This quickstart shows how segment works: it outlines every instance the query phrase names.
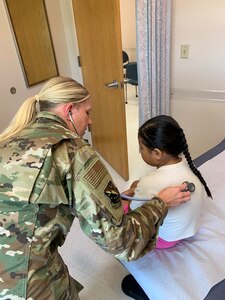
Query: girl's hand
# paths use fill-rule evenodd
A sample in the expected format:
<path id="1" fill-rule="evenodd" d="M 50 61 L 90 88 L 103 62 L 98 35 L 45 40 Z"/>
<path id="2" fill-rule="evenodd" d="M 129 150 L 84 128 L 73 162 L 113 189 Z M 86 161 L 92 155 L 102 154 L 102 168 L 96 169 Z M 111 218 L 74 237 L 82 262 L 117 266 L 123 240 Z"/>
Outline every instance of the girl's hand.
<path id="1" fill-rule="evenodd" d="M 139 182 L 139 180 L 137 180 L 133 182 L 128 190 L 124 191 L 123 194 L 133 197 L 135 193 L 135 188 L 136 190 L 137 185 Z"/>

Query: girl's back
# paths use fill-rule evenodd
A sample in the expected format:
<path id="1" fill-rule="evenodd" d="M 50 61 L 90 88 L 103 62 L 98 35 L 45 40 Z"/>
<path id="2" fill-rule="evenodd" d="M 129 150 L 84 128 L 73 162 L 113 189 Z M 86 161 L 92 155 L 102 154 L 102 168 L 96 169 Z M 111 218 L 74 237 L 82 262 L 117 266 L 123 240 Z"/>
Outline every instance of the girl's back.
<path id="1" fill-rule="evenodd" d="M 194 183 L 195 189 L 191 196 L 191 201 L 176 207 L 170 208 L 166 217 L 162 225 L 159 230 L 159 237 L 170 242 L 175 241 L 193 236 L 197 232 L 202 205 L 205 194 L 203 186 L 198 178 L 196 177 L 184 160 L 176 164 L 163 166 L 151 172 L 146 176 L 140 179 L 140 181 L 135 191 L 135 197 L 142 198 L 147 198 L 151 199 L 153 195 L 158 193 L 161 190 L 167 186 L 171 186 L 179 184 L 182 182 L 186 181 Z M 131 205 L 131 209 L 135 209 L 144 203 L 140 201 L 132 201 Z"/>

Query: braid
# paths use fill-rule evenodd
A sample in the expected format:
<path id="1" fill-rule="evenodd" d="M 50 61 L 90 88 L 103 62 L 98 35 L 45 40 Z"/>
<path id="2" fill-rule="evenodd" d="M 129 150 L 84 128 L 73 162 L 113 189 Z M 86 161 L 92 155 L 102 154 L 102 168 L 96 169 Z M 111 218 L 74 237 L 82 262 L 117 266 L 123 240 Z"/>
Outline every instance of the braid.
<path id="1" fill-rule="evenodd" d="M 194 165 L 190 154 L 189 151 L 185 136 L 183 131 L 181 128 L 180 134 L 181 140 L 182 145 L 183 143 L 183 154 L 184 154 L 190 168 L 194 174 L 198 177 L 200 181 L 203 185 L 207 194 L 207 196 L 212 198 L 211 192 L 210 191 L 206 183 L 206 182 L 200 172 Z"/>

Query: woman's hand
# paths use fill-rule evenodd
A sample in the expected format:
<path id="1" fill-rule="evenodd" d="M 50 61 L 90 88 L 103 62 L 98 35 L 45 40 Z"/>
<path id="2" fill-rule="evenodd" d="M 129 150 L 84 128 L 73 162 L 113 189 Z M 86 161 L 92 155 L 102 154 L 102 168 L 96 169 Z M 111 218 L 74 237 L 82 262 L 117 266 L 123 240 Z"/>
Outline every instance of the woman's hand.
<path id="1" fill-rule="evenodd" d="M 186 192 L 184 191 L 188 184 L 184 183 L 182 185 L 173 187 L 168 187 L 160 191 L 157 195 L 160 199 L 161 199 L 170 207 L 174 207 L 180 205 L 180 204 L 190 200 L 191 199 L 189 191 Z"/>

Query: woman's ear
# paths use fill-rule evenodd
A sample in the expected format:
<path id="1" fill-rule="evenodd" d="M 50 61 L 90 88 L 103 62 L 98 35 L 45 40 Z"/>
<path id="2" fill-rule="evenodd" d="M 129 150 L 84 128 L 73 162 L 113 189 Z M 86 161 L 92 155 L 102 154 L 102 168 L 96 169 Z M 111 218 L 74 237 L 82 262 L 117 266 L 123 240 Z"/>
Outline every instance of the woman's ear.
<path id="1" fill-rule="evenodd" d="M 73 103 L 70 103 L 64 106 L 64 114 L 66 118 L 66 119 L 70 121 L 70 116 L 72 115 L 72 111 L 74 107 Z"/>

